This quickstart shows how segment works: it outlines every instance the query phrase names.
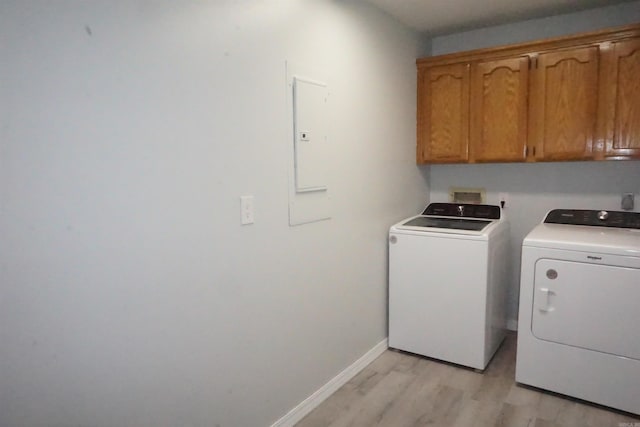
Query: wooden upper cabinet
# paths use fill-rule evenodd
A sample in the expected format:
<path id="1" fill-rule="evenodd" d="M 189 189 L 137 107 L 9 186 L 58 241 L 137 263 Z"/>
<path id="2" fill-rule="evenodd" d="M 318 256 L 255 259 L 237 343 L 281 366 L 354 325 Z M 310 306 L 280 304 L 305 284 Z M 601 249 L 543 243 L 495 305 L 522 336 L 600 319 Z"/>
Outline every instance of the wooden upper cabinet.
<path id="1" fill-rule="evenodd" d="M 417 163 L 453 163 L 520 162 L 617 159 L 640 159 L 640 23 L 629 26 L 577 35 L 418 59 Z"/>
<path id="2" fill-rule="evenodd" d="M 473 64 L 471 69 L 470 124 L 470 160 L 477 162 L 492 162 L 525 161 L 526 155 L 528 104 L 529 59 L 526 55 L 521 57 L 484 61 Z"/>
<path id="3" fill-rule="evenodd" d="M 539 54 L 537 64 L 532 73 L 530 113 L 530 145 L 534 150 L 533 154 L 536 160 L 582 160 L 594 157 L 594 143 L 596 136 L 598 97 L 598 45 Z"/>
<path id="4" fill-rule="evenodd" d="M 420 69 L 418 76 L 418 108 L 417 158 L 419 163 L 428 163 L 432 162 L 443 163 L 464 162 L 468 161 L 469 109 L 469 64 L 454 64 Z"/>
<path id="5" fill-rule="evenodd" d="M 608 158 L 640 158 L 640 37 L 616 42 L 603 46 L 602 62 L 603 70 L 603 86 L 602 97 L 605 104 L 602 115 L 604 116 L 604 156 Z"/>

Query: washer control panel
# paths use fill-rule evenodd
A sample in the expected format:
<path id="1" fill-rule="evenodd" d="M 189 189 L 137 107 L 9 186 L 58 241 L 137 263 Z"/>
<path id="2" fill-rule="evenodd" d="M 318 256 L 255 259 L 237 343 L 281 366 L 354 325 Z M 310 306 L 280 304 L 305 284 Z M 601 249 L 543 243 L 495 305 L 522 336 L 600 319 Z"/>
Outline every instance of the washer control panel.
<path id="1" fill-rule="evenodd" d="M 599 226 L 619 228 L 625 228 L 640 229 L 640 213 L 634 212 L 628 212 L 599 210 L 579 210 L 557 209 L 549 212 L 543 222 L 546 223 L 592 226 Z"/>
<path id="2" fill-rule="evenodd" d="M 501 215 L 501 210 L 499 206 L 490 205 L 472 204 L 444 203 L 430 203 L 421 215 L 440 216 L 447 216 L 484 219 L 500 219 Z"/>

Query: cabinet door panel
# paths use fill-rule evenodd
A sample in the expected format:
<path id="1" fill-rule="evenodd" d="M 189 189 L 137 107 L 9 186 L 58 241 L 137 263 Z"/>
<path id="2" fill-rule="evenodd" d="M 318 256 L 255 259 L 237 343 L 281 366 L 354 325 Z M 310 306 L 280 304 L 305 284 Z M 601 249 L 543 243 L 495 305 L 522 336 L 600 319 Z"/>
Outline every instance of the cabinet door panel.
<path id="1" fill-rule="evenodd" d="M 467 64 L 457 64 L 423 69 L 419 74 L 418 91 L 418 162 L 466 162 L 468 158 L 469 94 L 469 70 Z"/>
<path id="2" fill-rule="evenodd" d="M 528 91 L 528 75 L 529 61 L 528 57 L 512 58 L 482 62 L 474 65 L 472 70 L 471 85 L 471 119 L 470 140 L 471 160 L 480 162 L 525 161 L 525 147 L 527 139 Z"/>
<path id="3" fill-rule="evenodd" d="M 606 85 L 604 97 L 606 97 L 606 145 L 605 156 L 640 157 L 640 39 L 632 39 L 613 43 L 604 53 L 604 66 L 606 70 Z"/>
<path id="4" fill-rule="evenodd" d="M 588 47 L 543 54 L 539 55 L 538 64 L 534 73 L 531 87 L 532 139 L 536 149 L 535 160 L 576 160 L 592 158 L 597 116 L 598 94 L 598 46 Z"/>

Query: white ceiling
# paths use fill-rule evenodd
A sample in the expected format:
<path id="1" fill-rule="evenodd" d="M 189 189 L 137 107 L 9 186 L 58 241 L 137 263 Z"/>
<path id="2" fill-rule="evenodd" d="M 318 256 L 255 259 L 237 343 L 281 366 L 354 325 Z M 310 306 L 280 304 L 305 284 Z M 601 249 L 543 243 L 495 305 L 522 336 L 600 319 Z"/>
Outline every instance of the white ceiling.
<path id="1" fill-rule="evenodd" d="M 630 0 L 366 0 L 395 17 L 403 23 L 419 31 L 434 35 L 439 35 L 487 26 L 503 24 L 516 21 L 543 17 L 621 3 Z"/>

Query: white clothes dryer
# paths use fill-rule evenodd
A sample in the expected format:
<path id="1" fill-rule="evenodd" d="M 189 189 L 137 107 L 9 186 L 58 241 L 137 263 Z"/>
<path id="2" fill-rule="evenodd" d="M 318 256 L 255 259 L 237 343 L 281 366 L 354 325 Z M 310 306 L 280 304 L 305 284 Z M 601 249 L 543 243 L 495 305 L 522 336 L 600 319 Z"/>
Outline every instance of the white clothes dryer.
<path id="1" fill-rule="evenodd" d="M 552 210 L 546 217 L 543 223 L 535 227 L 524 240 L 522 250 L 521 279 L 516 370 L 516 381 L 640 415 L 640 213 L 581 210 Z"/>

